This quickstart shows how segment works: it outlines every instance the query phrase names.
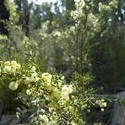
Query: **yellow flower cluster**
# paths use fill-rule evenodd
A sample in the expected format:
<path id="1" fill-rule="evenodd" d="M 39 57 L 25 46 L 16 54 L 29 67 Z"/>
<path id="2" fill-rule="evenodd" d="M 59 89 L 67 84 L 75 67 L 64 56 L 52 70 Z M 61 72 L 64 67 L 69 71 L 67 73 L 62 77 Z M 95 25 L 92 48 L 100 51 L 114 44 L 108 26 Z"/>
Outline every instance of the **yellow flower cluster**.
<path id="1" fill-rule="evenodd" d="M 34 72 L 33 74 L 32 72 L 31 79 L 31 80 L 35 82 L 39 80 L 41 78 L 38 77 L 38 73 Z"/>
<path id="2" fill-rule="evenodd" d="M 54 120 L 49 120 L 47 116 L 48 115 L 41 115 L 40 113 L 39 117 L 40 121 L 44 121 L 45 124 L 48 125 L 57 125 L 57 122 Z M 41 122 L 40 124 L 41 125 L 45 125 Z"/>
<path id="3" fill-rule="evenodd" d="M 100 2 L 99 5 L 99 12 L 107 11 L 111 11 L 112 8 L 110 6 L 103 4 Z"/>
<path id="4" fill-rule="evenodd" d="M 108 5 L 107 5 L 100 2 L 99 5 L 99 11 L 101 12 L 105 11 L 109 11 L 109 12 L 113 10 L 115 8 L 117 8 L 118 1 L 116 0 L 112 0 L 111 3 L 110 1 Z"/>
<path id="5" fill-rule="evenodd" d="M 39 115 L 40 120 L 42 120 L 47 124 L 49 121 L 48 117 L 45 115 Z"/>
<path id="6" fill-rule="evenodd" d="M 71 121 L 71 125 L 78 125 L 74 122 L 76 121 Z"/>
<path id="7" fill-rule="evenodd" d="M 107 107 L 107 101 L 106 103 L 104 99 L 99 99 L 101 100 L 96 100 L 96 105 L 97 103 L 100 107 L 102 112 L 103 110 L 104 112 L 104 108 Z"/>
<path id="8" fill-rule="evenodd" d="M 48 73 L 43 73 L 42 76 L 43 81 L 44 81 L 47 86 L 50 86 L 52 77 L 52 75 Z"/>
<path id="9" fill-rule="evenodd" d="M 15 61 L 9 61 L 3 62 L 1 61 L 0 73 L 2 73 L 2 72 L 7 74 L 11 74 L 15 73 L 14 74 L 18 72 L 16 71 L 20 71 L 21 67 L 22 66 Z M 15 81 L 11 81 L 9 84 L 8 88 L 12 90 L 13 91 L 17 90 L 19 85 L 19 83 L 18 85 L 19 80 Z"/>
<path id="10" fill-rule="evenodd" d="M 69 99 L 69 94 L 72 93 L 72 85 L 67 86 L 69 85 L 64 85 L 62 88 L 61 97 L 63 101 L 68 101 Z"/>
<path id="11" fill-rule="evenodd" d="M 10 89 L 13 91 L 17 90 L 18 88 L 18 83 L 16 81 L 12 81 L 11 83 L 10 81 L 9 88 Z"/>
<path id="12" fill-rule="evenodd" d="M 25 77 L 25 82 L 27 83 L 32 82 L 36 82 L 40 79 L 37 72 L 36 71 L 36 67 L 35 66 L 31 67 L 31 71 L 30 69 L 31 74 L 30 75 L 32 76 L 28 77 Z"/>
<path id="13" fill-rule="evenodd" d="M 4 72 L 9 73 L 14 73 L 21 68 L 21 65 L 19 64 L 15 61 L 11 61 L 11 62 L 8 61 L 4 63 L 4 69 L 3 67 Z"/>

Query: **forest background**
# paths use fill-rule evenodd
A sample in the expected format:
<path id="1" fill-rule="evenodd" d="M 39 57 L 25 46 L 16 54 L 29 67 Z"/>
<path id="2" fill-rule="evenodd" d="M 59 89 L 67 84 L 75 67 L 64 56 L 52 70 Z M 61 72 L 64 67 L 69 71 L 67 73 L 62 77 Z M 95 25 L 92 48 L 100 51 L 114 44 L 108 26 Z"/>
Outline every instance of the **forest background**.
<path id="1" fill-rule="evenodd" d="M 45 2 L 41 4 L 37 4 L 34 2 L 28 2 L 28 0 L 16 0 L 12 1 L 6 0 L 1 0 L 0 5 L 0 60 L 6 61 L 9 60 L 16 60 L 21 63 L 23 62 L 27 63 L 31 59 L 34 63 L 38 65 L 40 70 L 44 72 L 56 73 L 60 73 L 64 75 L 67 81 L 71 81 L 73 72 L 79 73 L 80 75 L 87 74 L 91 75 L 93 80 L 89 83 L 89 87 L 93 87 L 102 93 L 116 93 L 118 89 L 125 87 L 125 46 L 125 0 L 59 0 L 56 2 Z"/>

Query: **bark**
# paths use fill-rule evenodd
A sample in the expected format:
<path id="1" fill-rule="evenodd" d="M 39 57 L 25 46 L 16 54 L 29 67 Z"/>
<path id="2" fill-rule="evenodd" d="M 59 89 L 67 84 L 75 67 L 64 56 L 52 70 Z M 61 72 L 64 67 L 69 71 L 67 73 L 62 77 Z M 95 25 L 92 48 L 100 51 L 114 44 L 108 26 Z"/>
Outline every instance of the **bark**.
<path id="1" fill-rule="evenodd" d="M 5 24 L 5 20 L 9 20 L 9 12 L 4 4 L 4 0 L 0 0 L 0 34 L 3 34 L 8 36 L 8 32 L 6 22 Z"/>
<path id="2" fill-rule="evenodd" d="M 23 29 L 25 33 L 26 36 L 30 35 L 29 34 L 29 9 L 28 0 L 23 0 Z"/>

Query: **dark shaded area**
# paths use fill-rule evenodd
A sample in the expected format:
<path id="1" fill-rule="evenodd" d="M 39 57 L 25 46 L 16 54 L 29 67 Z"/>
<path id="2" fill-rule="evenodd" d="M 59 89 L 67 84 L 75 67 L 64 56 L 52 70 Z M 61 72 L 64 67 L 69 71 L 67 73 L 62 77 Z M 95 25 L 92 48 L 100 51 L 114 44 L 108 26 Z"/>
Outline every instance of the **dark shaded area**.
<path id="1" fill-rule="evenodd" d="M 0 33 L 5 35 L 9 35 L 7 34 L 9 33 L 6 27 L 6 25 L 4 21 L 5 20 L 9 20 L 9 12 L 4 4 L 4 0 L 0 0 Z"/>

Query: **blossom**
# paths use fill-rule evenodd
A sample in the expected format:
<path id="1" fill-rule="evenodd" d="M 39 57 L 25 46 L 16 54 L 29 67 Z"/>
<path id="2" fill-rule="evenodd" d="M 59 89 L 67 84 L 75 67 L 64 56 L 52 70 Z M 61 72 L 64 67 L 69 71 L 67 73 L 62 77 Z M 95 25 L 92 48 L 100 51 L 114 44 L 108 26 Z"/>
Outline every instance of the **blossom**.
<path id="1" fill-rule="evenodd" d="M 111 11 L 111 7 L 101 3 L 100 1 L 99 6 L 99 12 L 106 11 Z"/>
<path id="2" fill-rule="evenodd" d="M 36 67 L 34 65 L 31 69 L 31 72 L 35 72 L 36 71 Z"/>
<path id="3" fill-rule="evenodd" d="M 11 61 L 11 66 L 15 68 L 16 69 L 20 69 L 21 65 L 20 67 L 20 63 L 19 65 L 16 61 Z"/>
<path id="4" fill-rule="evenodd" d="M 19 64 L 15 61 L 11 61 L 11 63 L 8 61 L 4 63 L 4 67 L 5 66 L 3 70 L 5 71 L 3 72 L 7 72 L 12 73 L 16 72 L 17 69 L 20 69 L 21 65 Z"/>
<path id="5" fill-rule="evenodd" d="M 27 88 L 26 93 L 27 95 L 31 95 L 31 91 L 28 89 Z"/>
<path id="6" fill-rule="evenodd" d="M 56 36 L 60 36 L 62 34 L 58 31 L 55 31 L 53 35 Z"/>
<path id="7" fill-rule="evenodd" d="M 10 89 L 14 91 L 18 89 L 18 83 L 16 81 L 12 81 L 11 83 L 10 81 L 9 88 Z"/>
<path id="8" fill-rule="evenodd" d="M 32 82 L 32 79 L 30 77 L 26 77 L 25 80 L 25 82 Z"/>
<path id="9" fill-rule="evenodd" d="M 67 93 L 67 94 L 72 93 L 72 86 L 70 85 L 71 86 L 64 85 L 62 88 L 62 92 Z"/>
<path id="10" fill-rule="evenodd" d="M 71 121 L 71 125 L 78 125 L 73 121 Z"/>
<path id="11" fill-rule="evenodd" d="M 55 120 L 51 121 L 47 124 L 50 125 L 57 125 L 57 121 L 53 121 Z"/>
<path id="12" fill-rule="evenodd" d="M 48 83 L 48 85 L 51 83 L 52 75 L 48 73 L 43 73 L 42 76 L 42 80 L 43 78 L 44 82 Z"/>
<path id="13" fill-rule="evenodd" d="M 38 73 L 34 72 L 33 74 L 32 72 L 31 80 L 36 82 L 37 81 L 39 80 Z"/>
<path id="14" fill-rule="evenodd" d="M 62 100 L 67 100 L 65 101 L 69 100 L 69 94 L 72 93 L 72 86 L 71 85 L 67 86 L 69 85 L 65 85 L 62 87 L 62 91 L 61 94 Z"/>
<path id="15" fill-rule="evenodd" d="M 9 66 L 10 64 L 9 60 L 8 62 L 7 60 L 4 64 L 5 66 Z"/>
<path id="16" fill-rule="evenodd" d="M 3 70 L 6 72 L 11 72 L 11 66 L 7 65 L 6 65 Z"/>
<path id="17" fill-rule="evenodd" d="M 39 115 L 39 118 L 47 123 L 49 122 L 49 120 L 47 116 L 45 115 Z"/>
<path id="18" fill-rule="evenodd" d="M 15 61 L 11 61 L 11 65 L 14 66 L 18 63 Z"/>

